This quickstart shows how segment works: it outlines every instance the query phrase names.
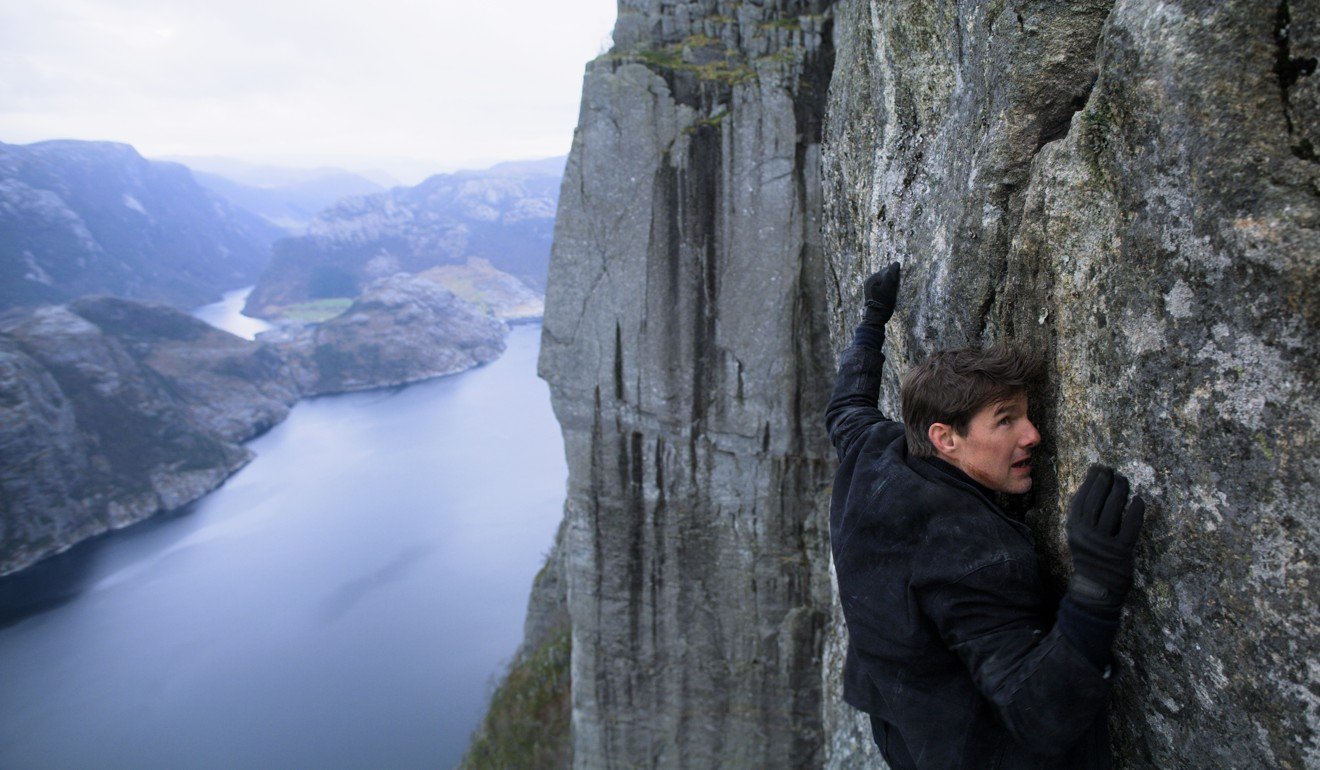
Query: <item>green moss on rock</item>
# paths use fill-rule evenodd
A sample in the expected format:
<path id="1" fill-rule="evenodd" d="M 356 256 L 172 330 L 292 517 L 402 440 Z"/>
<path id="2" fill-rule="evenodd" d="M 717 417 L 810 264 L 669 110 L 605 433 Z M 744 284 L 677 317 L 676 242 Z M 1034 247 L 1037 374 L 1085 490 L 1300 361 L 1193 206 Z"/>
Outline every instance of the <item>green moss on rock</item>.
<path id="1" fill-rule="evenodd" d="M 533 768 L 540 770 L 570 767 L 572 758 L 570 719 L 571 711 L 571 684 L 570 680 L 571 636 L 568 628 L 553 634 L 537 648 L 517 658 L 493 695 L 490 707 L 460 766 L 465 770 Z"/>

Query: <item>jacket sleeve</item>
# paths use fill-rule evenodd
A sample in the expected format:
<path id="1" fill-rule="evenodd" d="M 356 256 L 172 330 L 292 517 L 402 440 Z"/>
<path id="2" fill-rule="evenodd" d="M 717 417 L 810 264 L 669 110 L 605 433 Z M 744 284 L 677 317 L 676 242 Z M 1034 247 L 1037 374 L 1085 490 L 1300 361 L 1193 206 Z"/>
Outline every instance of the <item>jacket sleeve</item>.
<path id="1" fill-rule="evenodd" d="M 841 460 L 846 455 L 853 442 L 870 426 L 886 419 L 877 407 L 884 357 L 881 351 L 884 337 L 882 329 L 863 325 L 858 327 L 852 344 L 843 352 L 832 396 L 825 413 L 826 425 L 832 442 Z"/>
<path id="2" fill-rule="evenodd" d="M 927 615 L 934 621 L 944 641 L 966 665 L 975 683 L 1016 741 L 1036 754 L 1054 755 L 1066 752 L 1092 724 L 1104 708 L 1110 688 L 1108 677 L 1070 643 L 1060 627 L 1048 628 L 1049 618 L 1041 615 L 1035 567 L 1011 558 L 977 568 L 958 580 L 921 591 L 919 598 Z"/>

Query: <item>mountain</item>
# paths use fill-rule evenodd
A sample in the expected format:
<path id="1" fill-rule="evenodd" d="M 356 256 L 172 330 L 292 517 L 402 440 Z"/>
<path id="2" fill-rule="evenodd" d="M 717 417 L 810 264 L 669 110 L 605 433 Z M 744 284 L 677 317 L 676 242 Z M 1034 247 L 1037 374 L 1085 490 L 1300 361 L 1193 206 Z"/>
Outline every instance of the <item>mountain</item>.
<path id="1" fill-rule="evenodd" d="M 539 291 L 544 289 L 563 162 L 557 160 L 503 164 L 484 171 L 470 171 L 434 176 L 417 186 L 346 200 L 319 214 L 304 236 L 277 241 L 270 262 L 247 301 L 246 313 L 264 318 L 279 314 L 282 308 L 314 300 L 355 297 L 374 280 L 401 272 L 417 273 L 433 267 L 466 263 L 470 257 L 482 259 Z"/>
<path id="2" fill-rule="evenodd" d="M 102 142 L 51 141 L 22 146 L 0 144 L 0 308 L 62 301 L 85 294 L 106 294 L 192 307 L 217 299 L 222 291 L 252 283 L 268 261 L 270 244 L 283 232 L 258 217 L 233 206 L 199 186 L 187 168 L 180 165 L 146 160 L 128 145 Z"/>
<path id="3" fill-rule="evenodd" d="M 107 297 L 84 297 L 65 305 L 14 308 L 0 314 L 0 575 L 15 571 L 86 538 L 185 505 L 215 488 L 253 456 L 241 443 L 279 423 L 299 397 L 398 385 L 465 370 L 500 356 L 509 328 L 484 308 L 463 300 L 427 277 L 394 276 L 373 284 L 346 312 L 323 323 L 263 334 L 255 343 L 226 333 L 169 306 Z"/>
<path id="4" fill-rule="evenodd" d="M 1110 720 L 1117 767 L 1311 767 L 1317 765 L 1316 554 L 1320 552 L 1320 387 L 1320 162 L 1320 31 L 1313 8 L 1286 2 L 1151 0 L 1081 3 L 725 1 L 697 4 L 620 0 L 613 50 L 587 65 L 581 114 L 564 180 L 548 287 L 540 365 L 564 432 L 569 474 L 565 521 L 529 618 L 566 605 L 571 649 L 571 723 L 567 734 L 537 733 L 527 751 L 563 739 L 575 767 L 882 767 L 865 716 L 841 702 L 846 639 L 830 563 L 828 502 L 836 459 L 821 412 L 860 309 L 863 278 L 895 259 L 903 264 L 901 296 L 889 328 L 880 409 L 897 414 L 899 375 L 935 350 L 1012 339 L 1046 359 L 1051 381 L 1030 397 L 1041 434 L 1033 494 L 1022 503 L 1052 588 L 1069 573 L 1061 514 L 1092 461 L 1116 464 L 1148 503 L 1134 585 L 1118 640 Z M 563 685 L 537 668 L 509 680 Z M 491 724 L 520 724 L 517 712 Z"/>
<path id="5" fill-rule="evenodd" d="M 266 188 L 292 187 L 315 182 L 320 179 L 352 176 L 367 180 L 382 189 L 400 186 L 400 181 L 384 171 L 378 170 L 351 171 L 335 166 L 320 165 L 312 167 L 258 163 L 221 156 L 166 155 L 159 159 L 185 165 L 194 172 L 217 176 L 247 187 Z"/>
<path id="6" fill-rule="evenodd" d="M 271 223 L 295 235 L 302 233 L 317 214 L 342 199 L 381 192 L 384 187 L 364 177 L 337 169 L 323 169 L 318 173 L 298 180 L 270 186 L 258 186 L 243 184 L 220 175 L 194 170 L 193 174 L 198 183 L 235 206 L 259 215 Z"/>
<path id="7" fill-rule="evenodd" d="M 273 347 L 237 338 L 168 306 L 104 297 L 84 297 L 67 305 L 12 309 L 0 317 L 0 534 L 0 574 L 13 571 L 97 533 L 127 525 L 160 511 L 178 508 L 216 487 L 253 456 L 239 443 L 281 421 L 298 395 L 283 358 Z"/>

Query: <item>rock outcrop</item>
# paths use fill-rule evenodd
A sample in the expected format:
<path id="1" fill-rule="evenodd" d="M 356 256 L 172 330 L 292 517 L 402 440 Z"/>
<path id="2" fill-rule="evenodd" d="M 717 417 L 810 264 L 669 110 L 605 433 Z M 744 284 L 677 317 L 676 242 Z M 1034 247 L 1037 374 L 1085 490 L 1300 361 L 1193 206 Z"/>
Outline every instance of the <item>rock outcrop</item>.
<path id="1" fill-rule="evenodd" d="M 21 146 L 0 144 L 0 308 L 63 302 L 86 294 L 106 294 L 191 308 L 218 299 L 222 291 L 251 284 L 268 261 L 270 244 L 283 232 L 258 217 L 231 206 L 199 186 L 185 166 L 146 160 L 128 145 L 103 142 L 51 141 Z"/>
<path id="2" fill-rule="evenodd" d="M 897 413 L 897 375 L 935 348 L 1013 338 L 1038 348 L 1051 362 L 1051 383 L 1031 397 L 1045 438 L 1029 515 L 1057 580 L 1068 572 L 1058 515 L 1091 460 L 1111 461 L 1130 476 L 1150 505 L 1135 589 L 1117 649 L 1121 673 L 1111 714 L 1120 767 L 1308 767 L 1320 764 L 1320 683 L 1315 666 L 1318 445 L 1316 386 L 1320 177 L 1316 150 L 1320 8 L 1308 3 L 1126 1 L 1058 4 L 878 2 L 621 2 L 613 51 L 587 66 L 581 118 L 565 178 L 548 290 L 541 365 L 563 427 L 571 476 L 559 560 L 571 623 L 574 765 L 581 767 L 878 767 L 866 726 L 838 697 L 843 638 L 823 534 L 831 460 L 820 423 L 821 397 L 856 317 L 862 277 L 895 258 L 905 265 L 899 312 L 891 326 L 882 408 Z"/>
<path id="3" fill-rule="evenodd" d="M 345 312 L 323 323 L 264 333 L 257 339 L 278 345 L 289 360 L 302 395 L 309 396 L 395 386 L 462 371 L 496 359 L 504 350 L 508 326 L 486 311 L 459 298 L 439 284 L 423 277 L 402 274 L 374 282 Z"/>
<path id="4" fill-rule="evenodd" d="M 178 508 L 211 490 L 248 461 L 252 454 L 238 443 L 281 420 L 297 396 L 282 359 L 272 348 L 235 337 L 168 307 L 107 298 L 84 298 L 71 304 L 9 311 L 0 321 L 0 574 L 11 572 L 100 532 L 125 526 L 161 511 Z"/>
<path id="5" fill-rule="evenodd" d="M 563 161 L 503 164 L 484 171 L 437 175 L 412 188 L 398 188 L 382 193 L 345 200 L 319 214 L 303 236 L 277 241 L 271 261 L 248 298 L 245 313 L 260 317 L 277 317 L 289 306 L 324 298 L 356 298 L 369 283 L 402 272 L 415 274 L 436 266 L 464 264 L 469 258 L 482 258 L 539 291 L 544 287 Z"/>
<path id="6" fill-rule="evenodd" d="M 439 284 L 452 292 L 461 299 L 487 311 L 500 319 L 511 323 L 532 321 L 542 318 L 544 311 L 544 298 L 518 279 L 495 268 L 488 260 L 473 258 L 461 265 L 447 265 L 430 269 L 418 274 L 419 278 Z"/>

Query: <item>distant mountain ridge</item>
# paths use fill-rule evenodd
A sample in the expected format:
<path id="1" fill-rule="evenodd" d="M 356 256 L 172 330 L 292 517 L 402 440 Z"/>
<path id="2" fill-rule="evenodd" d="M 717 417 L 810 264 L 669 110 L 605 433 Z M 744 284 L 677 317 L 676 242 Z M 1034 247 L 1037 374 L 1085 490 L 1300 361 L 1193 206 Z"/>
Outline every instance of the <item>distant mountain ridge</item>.
<path id="1" fill-rule="evenodd" d="M 415 274 L 437 266 L 463 264 L 473 258 L 485 260 L 497 269 L 514 276 L 538 292 L 544 292 L 564 158 L 508 162 L 485 170 L 436 175 L 411 188 L 399 188 L 368 196 L 344 200 L 319 214 L 302 237 L 283 239 L 274 245 L 271 261 L 248 300 L 247 314 L 266 317 L 279 314 L 280 308 L 319 299 L 357 296 L 372 282 L 401 272 Z"/>
<path id="2" fill-rule="evenodd" d="M 253 282 L 268 259 L 270 245 L 283 231 L 232 205 L 200 186 L 184 165 L 147 160 L 128 144 L 59 140 L 19 146 L 0 143 L 0 308 L 65 301 L 84 294 L 106 294 L 192 307 L 217 299 L 221 291 Z"/>
<path id="3" fill-rule="evenodd" d="M 193 175 L 199 184 L 238 207 L 259 215 L 270 223 L 287 231 L 292 235 L 300 235 L 318 213 L 345 198 L 372 194 L 384 191 L 384 187 L 365 177 L 337 169 L 326 169 L 323 173 L 285 184 L 268 186 L 256 186 L 239 182 L 222 175 L 193 170 Z"/>

